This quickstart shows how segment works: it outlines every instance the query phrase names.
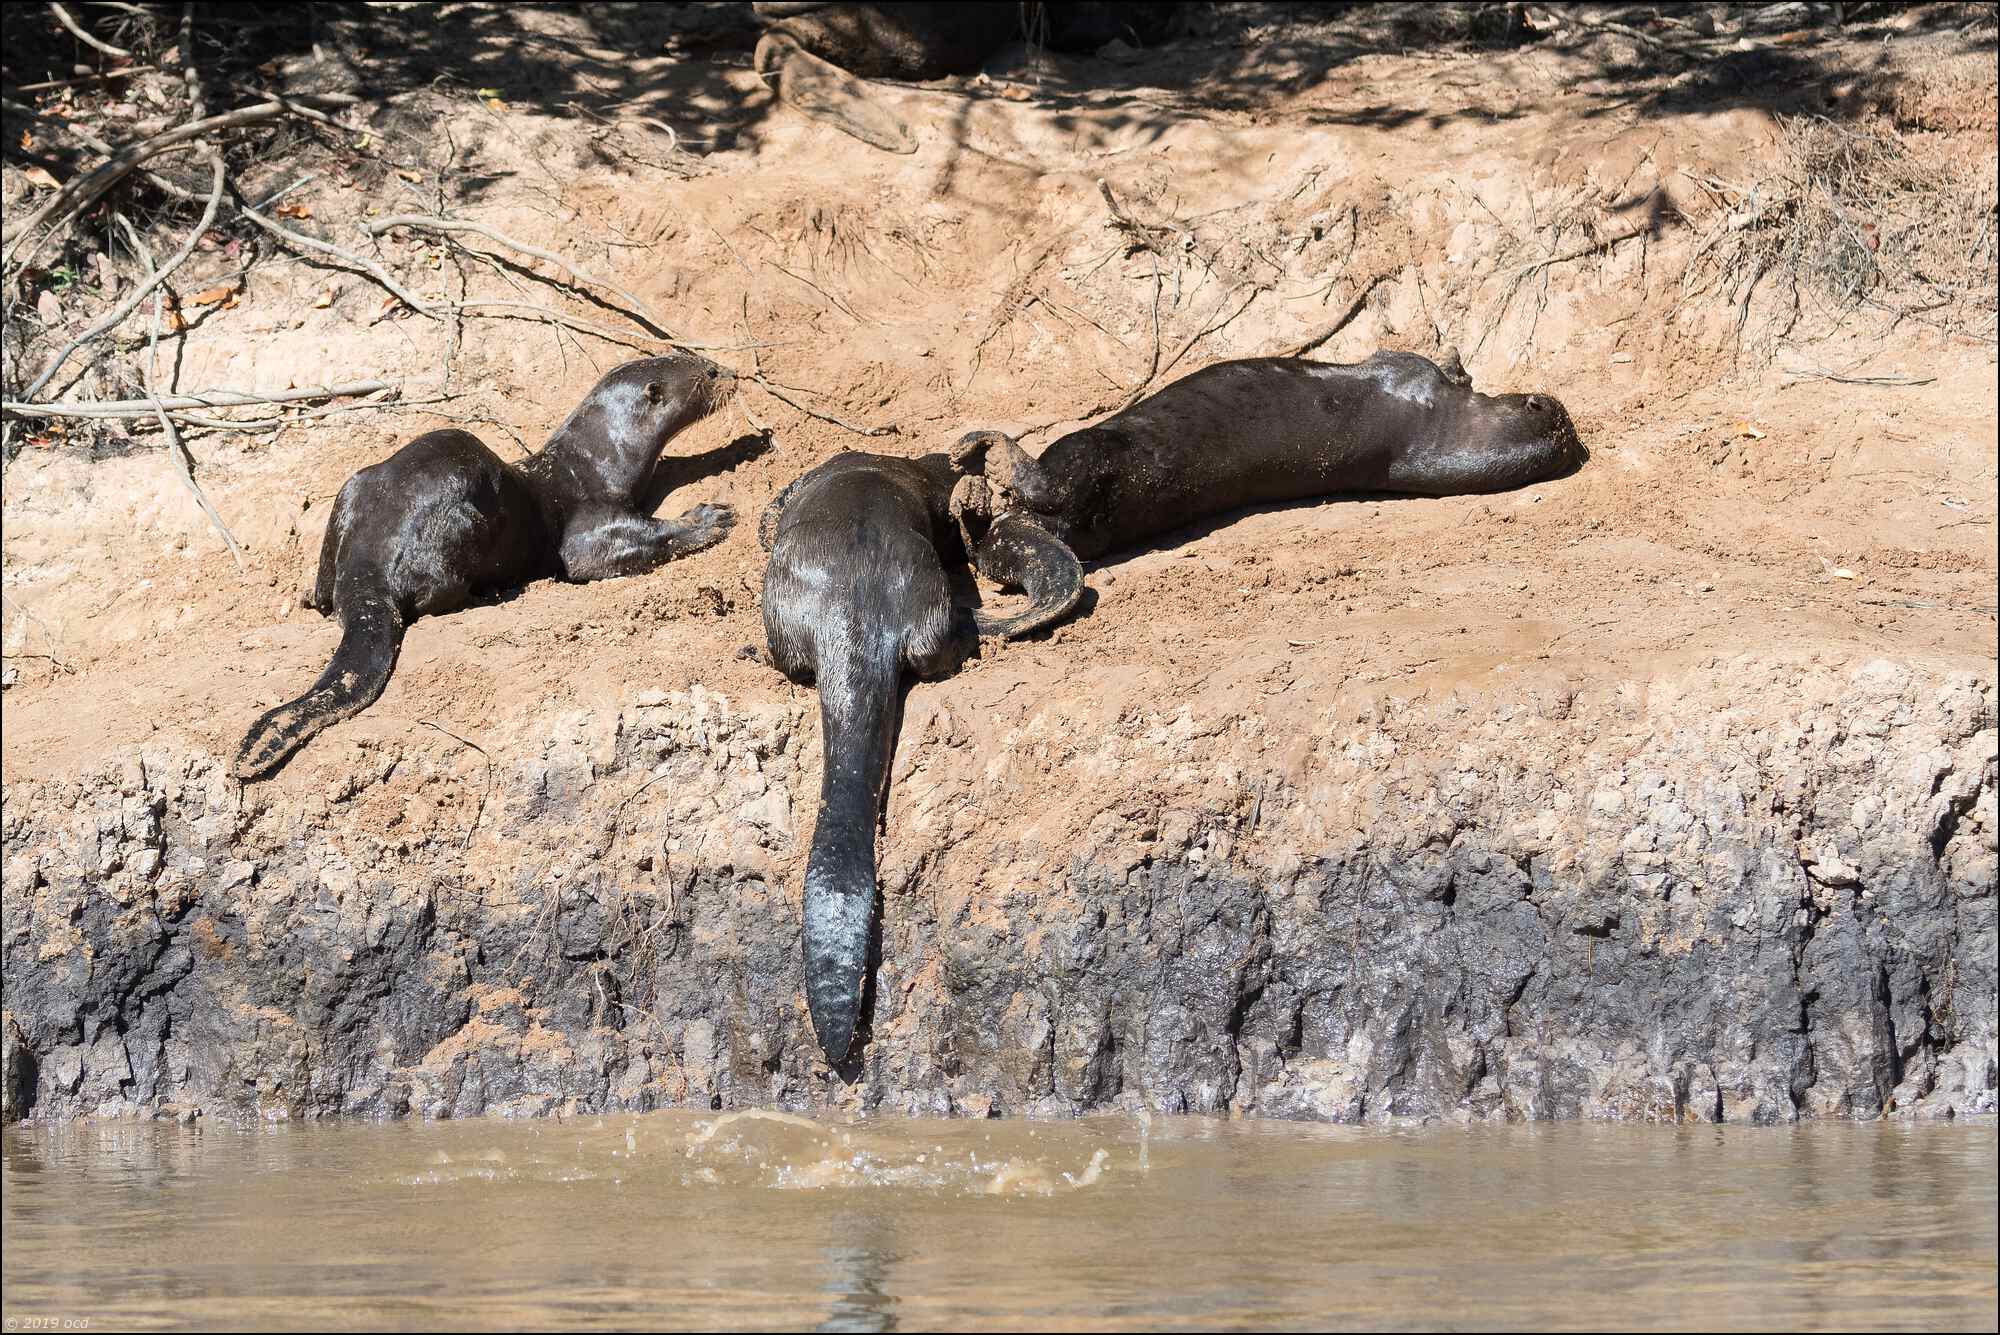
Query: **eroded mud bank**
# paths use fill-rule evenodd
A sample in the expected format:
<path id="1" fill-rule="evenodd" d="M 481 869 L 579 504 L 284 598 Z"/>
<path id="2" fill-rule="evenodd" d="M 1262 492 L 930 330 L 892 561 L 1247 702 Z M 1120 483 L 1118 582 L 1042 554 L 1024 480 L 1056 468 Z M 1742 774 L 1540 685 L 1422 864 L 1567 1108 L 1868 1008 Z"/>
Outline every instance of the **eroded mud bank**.
<path id="1" fill-rule="evenodd" d="M 1977 675 L 1887 663 L 1742 659 L 1693 662 L 1669 678 L 1591 686 L 1548 680 L 1393 687 L 1325 703 L 1277 691 L 1258 708 L 1149 710 L 1147 681 L 1106 678 L 1053 701 L 1015 690 L 1007 664 L 909 696 L 883 844 L 884 928 L 870 1042 L 851 1083 L 821 1066 L 800 995 L 797 882 L 819 777 L 818 722 L 810 694 L 752 700 L 652 691 L 494 729 L 475 750 L 427 730 L 346 740 L 310 775 L 240 790 L 214 756 L 166 731 L 72 780 L 12 780 L 5 803 L 6 1089 L 9 1118 L 148 1112 L 271 1117 L 766 1106 L 1049 1115 L 1128 1106 L 1343 1120 L 1594 1117 L 1768 1121 L 1804 1116 L 1992 1111 L 1996 1070 L 1994 683 Z"/>

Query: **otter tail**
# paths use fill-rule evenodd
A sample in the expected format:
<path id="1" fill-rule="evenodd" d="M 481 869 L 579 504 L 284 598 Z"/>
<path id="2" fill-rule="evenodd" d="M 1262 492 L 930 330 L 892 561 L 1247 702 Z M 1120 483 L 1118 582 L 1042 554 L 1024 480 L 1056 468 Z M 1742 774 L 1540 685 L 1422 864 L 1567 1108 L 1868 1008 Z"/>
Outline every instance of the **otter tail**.
<path id="1" fill-rule="evenodd" d="M 379 698 L 393 670 L 405 628 L 403 618 L 386 598 L 369 598 L 343 612 L 343 636 L 326 670 L 306 694 L 263 713 L 250 727 L 232 768 L 236 777 L 243 782 L 267 777 L 309 740 L 328 727 L 360 712 Z"/>
<path id="2" fill-rule="evenodd" d="M 823 665 L 818 680 L 822 709 L 824 767 L 821 800 L 806 873 L 804 900 L 804 950 L 807 999 L 815 1031 L 830 1064 L 837 1066 L 847 1057 L 859 1021 L 876 911 L 875 832 L 893 744 L 902 653 L 897 643 L 862 636 L 845 647 L 845 664 Z"/>

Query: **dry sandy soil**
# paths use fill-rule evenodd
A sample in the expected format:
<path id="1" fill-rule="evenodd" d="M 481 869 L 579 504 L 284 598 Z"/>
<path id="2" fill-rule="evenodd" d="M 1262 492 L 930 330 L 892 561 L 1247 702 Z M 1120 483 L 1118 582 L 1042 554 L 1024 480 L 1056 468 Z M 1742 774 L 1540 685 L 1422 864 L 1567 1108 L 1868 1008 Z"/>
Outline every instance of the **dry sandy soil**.
<path id="1" fill-rule="evenodd" d="M 784 483 L 840 449 L 935 450 L 975 424 L 1054 431 L 1124 399 L 1152 361 L 1153 254 L 1129 254 L 1095 186 L 1105 180 L 1138 216 L 1175 226 L 1160 305 L 1162 358 L 1248 302 L 1164 375 L 1294 344 L 1338 314 L 1370 275 L 1388 274 L 1356 319 L 1313 355 L 1332 360 L 1459 345 L 1480 389 L 1554 392 L 1572 408 L 1593 459 L 1577 476 L 1503 497 L 1321 504 L 1239 517 L 1095 571 L 1096 605 L 1046 642 L 1007 650 L 1055 690 L 1079 672 L 1145 671 L 1175 693 L 1458 683 L 1546 659 L 1583 676 L 1654 671 L 1747 648 L 1982 664 L 1993 658 L 1995 364 L 1990 338 L 1943 336 L 1858 311 L 1832 331 L 1732 357 L 1733 295 L 1676 307 L 1691 227 L 1677 226 L 1513 280 L 1522 267 L 1642 223 L 1656 192 L 1693 214 L 1703 200 L 1688 174 L 1751 182 L 1774 153 L 1774 119 L 1752 104 L 1667 109 L 1534 45 L 1509 52 L 1359 54 L 1203 104 L 1205 51 L 1169 50 L 1094 90 L 1089 62 L 1055 61 L 1039 85 L 1026 58 L 984 88 L 884 90 L 925 140 L 911 157 L 878 153 L 777 106 L 705 156 L 694 142 L 664 171 L 604 148 L 585 121 L 527 104 L 399 98 L 453 126 L 457 212 L 558 251 L 643 295 L 677 332 L 723 344 L 762 341 L 766 373 L 839 416 L 899 432 L 870 442 L 746 389 L 742 403 L 676 441 L 674 454 L 700 457 L 765 424 L 774 445 L 755 459 L 692 475 L 661 511 L 725 499 L 745 521 L 725 544 L 647 578 L 573 588 L 550 584 L 413 629 L 389 692 L 369 715 L 310 748 L 277 784 L 326 784 L 356 737 L 428 720 L 475 735 L 498 713 L 696 681 L 738 699 L 789 691 L 737 649 L 761 641 L 755 514 Z M 525 321 L 472 321 L 450 366 L 451 414 L 373 412 L 322 420 L 260 437 L 202 436 L 194 446 L 206 488 L 249 552 L 240 572 L 171 473 L 156 434 L 100 459 L 55 440 L 21 449 L 6 473 L 7 772 L 55 775 L 168 728 L 223 753 L 258 709 L 298 691 L 328 658 L 337 628 L 294 603 L 315 564 L 326 507 L 346 476 L 423 430 L 467 418 L 506 454 L 541 439 L 622 351 Z M 256 267 L 238 307 L 201 319 L 176 352 L 176 387 L 274 388 L 383 378 L 435 394 L 452 330 L 411 317 L 374 323 L 383 294 L 359 276 L 296 264 Z M 335 229 L 371 211 L 411 211 L 429 187 L 389 179 L 347 187 L 322 179 L 287 197 Z M 693 142 L 705 120 L 676 89 L 686 64 L 654 55 L 626 76 Z M 453 288 L 436 247 L 397 238 L 383 250 L 427 292 Z M 770 99 L 748 70 L 702 68 L 702 83 L 740 112 Z M 383 152 L 433 172 L 446 146 L 406 131 L 383 137 Z M 1840 384 L 1799 371 L 1935 378 L 1919 387 Z M 1968 157 L 1990 149 L 1990 117 L 1945 147 Z M 580 23 L 545 15 L 546 42 L 585 42 Z M 626 127 L 618 134 L 668 158 L 657 130 Z M 1557 237 L 1550 219 L 1585 212 Z"/>
<path id="2" fill-rule="evenodd" d="M 246 195 L 317 173 L 286 199 L 311 211 L 297 224 L 361 250 L 366 217 L 446 206 L 636 291 L 679 333 L 745 372 L 755 363 L 803 404 L 895 434 L 868 440 L 745 385 L 735 403 L 673 443 L 684 479 L 661 511 L 726 500 L 740 521 L 724 544 L 643 577 L 583 586 L 545 582 L 412 628 L 387 694 L 239 800 L 246 810 L 308 809 L 377 783 L 412 834 L 478 822 L 480 757 L 544 719 L 702 689 L 739 714 L 796 718 L 798 837 L 779 841 L 772 883 L 795 885 L 818 767 L 813 698 L 739 650 L 762 643 L 755 516 L 785 482 L 845 448 L 921 454 L 978 425 L 1027 431 L 1031 449 L 1129 397 L 1213 361 L 1296 347 L 1367 293 L 1352 321 L 1309 355 L 1330 361 L 1457 346 L 1480 390 L 1553 392 L 1570 408 L 1592 457 L 1574 476 L 1497 497 L 1337 500 L 1237 515 L 1094 567 L 1085 611 L 1043 639 L 989 650 L 952 680 L 913 688 L 904 737 L 1015 757 L 1023 730 L 1081 698 L 1100 725 L 1184 716 L 1213 731 L 1254 719 L 1269 743 L 1370 717 L 1378 702 L 1663 692 L 1708 710 L 1770 689 L 1788 670 L 1828 678 L 1882 659 L 1921 680 L 1970 680 L 1990 719 L 1995 660 L 1996 370 L 1991 308 L 1897 315 L 1898 294 L 1844 308 L 1825 288 L 1737 270 L 1700 291 L 1731 211 L 1781 179 L 1786 115 L 1822 112 L 1959 171 L 1993 198 L 1993 31 L 1930 30 L 1917 10 L 1853 34 L 1724 27 L 1714 65 L 1652 68 L 1644 42 L 1575 28 L 1519 47 L 1410 43 L 1401 29 L 1239 21 L 1118 62 L 1011 51 L 975 79 L 878 88 L 920 141 L 908 157 L 877 152 L 778 103 L 733 49 L 715 53 L 574 13 L 508 10 L 515 32 L 477 31 L 455 81 L 367 97 L 351 117 L 377 127 L 368 147 L 340 160 L 260 163 Z M 267 252 L 231 309 L 206 308 L 172 347 L 174 386 L 272 389 L 383 378 L 436 403 L 321 417 L 262 434 L 193 433 L 200 480 L 247 551 L 240 569 L 173 476 L 158 434 L 57 434 L 16 420 L 5 479 L 5 766 L 10 806 L 146 752 L 224 758 L 259 711 L 302 690 L 327 662 L 338 628 L 297 604 L 342 480 L 425 429 L 463 422 L 510 458 L 537 443 L 626 348 L 529 320 L 383 318 L 384 293 L 365 276 Z M 1028 827 L 1054 852 L 1164 780 L 1144 773 L 1099 774 L 1086 792 L 1064 758 L 1097 738 L 1055 735 L 975 819 L 987 866 Z M 546 285 L 558 271 L 465 236 L 489 261 L 403 231 L 372 252 L 420 292 L 534 301 L 644 337 L 615 307 Z M 459 777 L 416 815 L 380 757 Z M 1448 727 L 1402 741 L 1402 760 L 1448 766 L 1465 741 Z M 526 861 L 501 829 L 466 852 L 468 875 Z M 183 295 L 242 266 L 220 251 L 197 256 Z M 1115 224 L 1099 183 L 1151 229 L 1149 248 Z M 893 793 L 884 867 L 924 862 L 899 842 Z"/>

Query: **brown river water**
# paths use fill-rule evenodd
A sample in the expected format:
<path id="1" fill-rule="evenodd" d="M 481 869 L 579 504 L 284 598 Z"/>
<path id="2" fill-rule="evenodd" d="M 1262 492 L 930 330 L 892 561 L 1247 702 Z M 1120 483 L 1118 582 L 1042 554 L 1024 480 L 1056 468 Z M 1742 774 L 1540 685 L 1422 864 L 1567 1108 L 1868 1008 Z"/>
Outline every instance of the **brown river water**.
<path id="1" fill-rule="evenodd" d="M 296 1126 L 254 1130 L 125 1122 L 4 1132 L 4 1306 L 7 1332 L 142 1327 L 497 1328 L 642 1326 L 747 1329 L 1302 1327 L 1994 1328 L 1996 1323 L 1996 1127 L 1904 1124 L 1660 1128 L 1586 1125 L 1398 1131 L 1201 1119 L 811 1123 L 777 1114 L 661 1114 L 548 1121 Z"/>

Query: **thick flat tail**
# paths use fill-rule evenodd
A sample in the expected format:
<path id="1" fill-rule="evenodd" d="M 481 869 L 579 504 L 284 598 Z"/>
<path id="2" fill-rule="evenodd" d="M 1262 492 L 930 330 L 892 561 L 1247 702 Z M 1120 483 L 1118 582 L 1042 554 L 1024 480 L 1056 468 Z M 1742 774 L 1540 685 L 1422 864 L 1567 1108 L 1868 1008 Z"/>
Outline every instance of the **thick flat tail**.
<path id="1" fill-rule="evenodd" d="M 1068 546 L 1042 526 L 1019 512 L 1009 512 L 994 520 L 972 555 L 981 573 L 1003 585 L 1023 589 L 1031 598 L 1031 607 L 1011 617 L 995 617 L 975 610 L 973 619 L 982 637 L 1018 638 L 1057 622 L 1074 610 L 1085 588 L 1080 562 Z"/>
<path id="2" fill-rule="evenodd" d="M 357 714 L 379 698 L 393 670 L 405 628 L 402 618 L 386 599 L 362 603 L 343 616 L 343 636 L 326 670 L 307 694 L 268 710 L 251 725 L 234 761 L 233 775 L 246 782 L 268 777 L 317 734 L 333 724 Z"/>
<path id="3" fill-rule="evenodd" d="M 839 1066 L 848 1056 L 859 1025 L 877 912 L 875 832 L 891 751 L 901 668 L 900 653 L 876 653 L 872 662 L 836 666 L 830 673 L 822 663 L 818 679 L 822 707 L 824 766 L 821 802 L 806 873 L 803 938 L 807 1001 L 815 1032 L 830 1065 Z"/>

